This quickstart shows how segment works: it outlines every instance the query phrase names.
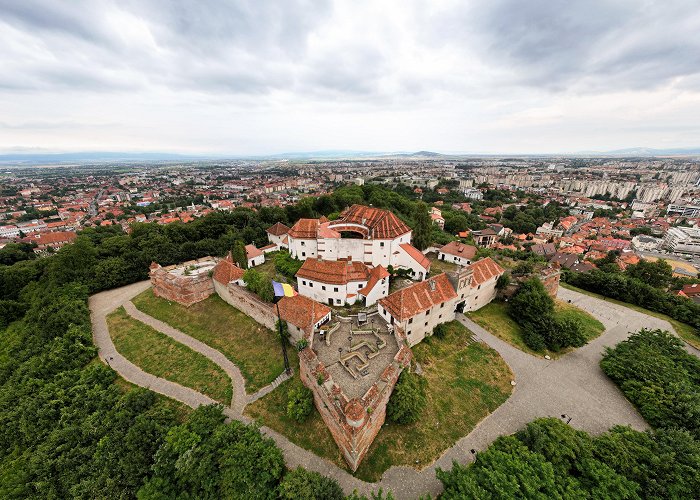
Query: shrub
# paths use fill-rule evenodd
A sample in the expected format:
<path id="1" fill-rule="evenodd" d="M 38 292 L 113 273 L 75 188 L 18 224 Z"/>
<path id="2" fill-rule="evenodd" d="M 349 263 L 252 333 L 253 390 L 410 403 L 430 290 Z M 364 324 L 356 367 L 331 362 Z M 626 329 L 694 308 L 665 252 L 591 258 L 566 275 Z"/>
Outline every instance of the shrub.
<path id="1" fill-rule="evenodd" d="M 279 497 L 283 500 L 307 499 L 312 500 L 341 500 L 345 498 L 343 492 L 338 482 L 331 478 L 326 477 L 314 471 L 308 471 L 299 467 L 284 476 L 279 488 Z"/>
<path id="2" fill-rule="evenodd" d="M 274 256 L 274 263 L 276 271 L 288 278 L 294 280 L 296 275 L 303 263 L 301 260 L 293 258 L 287 251 L 281 251 Z"/>
<path id="3" fill-rule="evenodd" d="M 302 387 L 291 389 L 288 393 L 288 400 L 286 412 L 288 417 L 291 418 L 300 423 L 305 421 L 309 416 L 313 409 L 313 396 L 311 390 L 302 386 Z"/>
<path id="4" fill-rule="evenodd" d="M 576 347 L 580 347 L 586 344 L 587 340 L 584 331 L 584 327 L 581 321 L 575 318 L 560 318 L 556 320 L 556 332 L 558 333 L 561 345 L 565 347 L 571 346 Z"/>
<path id="5" fill-rule="evenodd" d="M 533 263 L 528 261 L 522 261 L 517 264 L 511 273 L 515 276 L 524 276 L 528 275 L 532 273 L 534 268 Z"/>
<path id="6" fill-rule="evenodd" d="M 700 394 L 697 389 L 700 382 L 700 359 L 685 352 L 682 341 L 665 331 L 643 329 L 619 344 L 613 349 L 608 348 L 600 364 L 603 371 L 618 385 L 629 400 L 636 405 L 643 417 L 654 427 L 678 428 L 687 430 L 694 434 L 696 438 L 700 436 L 700 422 L 697 417 L 700 412 Z"/>
<path id="7" fill-rule="evenodd" d="M 387 417 L 392 421 L 401 424 L 408 424 L 416 422 L 419 418 L 427 403 L 425 392 L 426 381 L 420 377 L 405 369 L 400 375 L 388 402 L 386 410 Z"/>
<path id="8" fill-rule="evenodd" d="M 499 277 L 496 283 L 496 289 L 501 290 L 505 288 L 510 284 L 511 280 L 510 274 L 506 273 L 505 273 L 500 276 Z"/>
<path id="9" fill-rule="evenodd" d="M 529 326 L 522 326 L 522 336 L 525 343 L 529 348 L 535 351 L 544 351 L 547 346 L 544 339 L 533 327 Z"/>
<path id="10" fill-rule="evenodd" d="M 296 343 L 296 347 L 299 352 L 305 349 L 308 345 L 308 341 L 305 339 L 301 339 Z"/>
<path id="11" fill-rule="evenodd" d="M 438 324 L 433 330 L 433 336 L 437 337 L 438 339 L 442 339 L 446 336 L 447 332 L 447 328 L 445 324 Z"/>

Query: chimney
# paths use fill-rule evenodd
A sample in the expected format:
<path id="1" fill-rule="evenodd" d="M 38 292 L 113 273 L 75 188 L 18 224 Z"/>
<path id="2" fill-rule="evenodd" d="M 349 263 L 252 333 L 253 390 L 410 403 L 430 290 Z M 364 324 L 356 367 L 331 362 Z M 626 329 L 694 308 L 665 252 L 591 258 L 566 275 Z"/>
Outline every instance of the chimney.
<path id="1" fill-rule="evenodd" d="M 427 283 L 429 283 L 429 287 L 431 291 L 435 291 L 436 287 L 435 281 L 432 279 Z"/>

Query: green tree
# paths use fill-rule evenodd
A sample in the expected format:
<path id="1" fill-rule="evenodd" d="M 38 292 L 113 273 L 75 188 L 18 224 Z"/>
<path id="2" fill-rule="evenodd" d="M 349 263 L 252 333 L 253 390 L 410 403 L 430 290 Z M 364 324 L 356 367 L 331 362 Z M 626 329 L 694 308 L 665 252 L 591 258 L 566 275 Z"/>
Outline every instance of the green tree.
<path id="1" fill-rule="evenodd" d="M 386 413 L 387 417 L 392 421 L 401 424 L 408 424 L 416 422 L 420 417 L 427 404 L 427 400 L 425 392 L 425 386 L 427 383 L 424 379 L 406 370 L 404 370 L 400 375 L 398 380 L 387 404 Z"/>
<path id="2" fill-rule="evenodd" d="M 642 259 L 639 263 L 626 267 L 625 274 L 631 278 L 636 279 L 656 288 L 667 288 L 671 282 L 673 271 L 672 267 L 663 259 L 659 259 L 653 262 Z"/>
<path id="3" fill-rule="evenodd" d="M 288 393 L 288 400 L 286 410 L 287 416 L 300 423 L 306 421 L 313 410 L 313 395 L 310 389 L 304 386 L 290 389 Z"/>
<path id="4" fill-rule="evenodd" d="M 231 251 L 233 261 L 237 263 L 243 269 L 248 269 L 248 264 L 247 255 L 244 242 L 238 238 L 235 242 Z"/>
<path id="5" fill-rule="evenodd" d="M 544 317 L 549 317 L 553 315 L 554 311 L 554 301 L 547 292 L 539 278 L 533 277 L 522 283 L 519 289 L 510 302 L 509 313 L 518 323 L 527 322 L 533 324 L 537 324 Z"/>
<path id="6" fill-rule="evenodd" d="M 413 216 L 415 224 L 414 224 L 412 236 L 413 245 L 419 250 L 423 250 L 429 246 L 431 242 L 432 221 L 429 214 L 427 205 L 423 202 L 420 202 L 415 205 Z"/>
<path id="7" fill-rule="evenodd" d="M 320 500 L 343 500 L 345 497 L 341 488 L 337 481 L 313 471 L 308 471 L 298 466 L 297 468 L 286 474 L 280 484 L 279 491 L 279 495 L 282 500 L 295 500 L 299 499 Z"/>

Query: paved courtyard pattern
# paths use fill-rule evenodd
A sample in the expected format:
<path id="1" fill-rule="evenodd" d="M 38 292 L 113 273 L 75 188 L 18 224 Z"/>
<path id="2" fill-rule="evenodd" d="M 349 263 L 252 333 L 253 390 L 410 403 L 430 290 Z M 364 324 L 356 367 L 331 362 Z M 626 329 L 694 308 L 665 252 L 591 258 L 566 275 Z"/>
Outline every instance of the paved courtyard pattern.
<path id="1" fill-rule="evenodd" d="M 450 469 L 453 461 L 464 463 L 474 460 L 471 450 L 483 450 L 499 436 L 513 433 L 535 418 L 546 416 L 560 418 L 564 414 L 573 427 L 597 434 L 617 424 L 629 425 L 636 430 L 648 429 L 648 425 L 612 382 L 604 375 L 598 364 L 606 347 L 612 347 L 640 328 L 659 328 L 674 332 L 669 322 L 609 302 L 560 287 L 558 297 L 592 314 L 606 326 L 605 332 L 590 343 L 555 360 L 548 360 L 527 354 L 494 336 L 463 315 L 458 314 L 458 320 L 474 333 L 476 338 L 496 350 L 510 367 L 514 374 L 516 385 L 511 397 L 432 464 L 420 471 L 404 466 L 392 466 L 377 483 L 365 483 L 333 464 L 297 446 L 280 434 L 266 427 L 261 428 L 262 432 L 273 439 L 282 450 L 288 467 L 302 466 L 336 479 L 347 494 L 355 490 L 366 495 L 381 488 L 400 499 L 416 498 L 426 494 L 437 495 L 443 488 L 435 476 L 435 468 Z M 217 403 L 210 398 L 196 391 L 146 373 L 117 352 L 107 330 L 106 315 L 121 306 L 132 316 L 209 358 L 225 370 L 233 383 L 233 402 L 223 410 L 229 418 L 249 423 L 243 412 L 246 404 L 275 388 L 283 380 L 277 380 L 254 395 L 247 395 L 241 371 L 220 352 L 137 310 L 129 300 L 151 286 L 145 281 L 94 295 L 89 299 L 94 339 L 100 357 L 126 380 L 177 400 L 192 407 Z M 688 347 L 689 352 L 698 356 L 698 350 Z"/>

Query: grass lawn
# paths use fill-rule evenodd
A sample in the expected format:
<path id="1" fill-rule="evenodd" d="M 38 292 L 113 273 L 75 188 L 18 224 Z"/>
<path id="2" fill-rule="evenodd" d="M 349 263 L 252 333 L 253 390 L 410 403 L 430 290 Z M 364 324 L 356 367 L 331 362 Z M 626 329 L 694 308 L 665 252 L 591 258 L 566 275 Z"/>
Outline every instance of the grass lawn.
<path id="1" fill-rule="evenodd" d="M 430 254 L 430 276 L 438 275 L 444 272 L 450 273 L 459 270 L 460 266 L 454 263 L 441 260 L 439 260 L 435 254 Z"/>
<path id="2" fill-rule="evenodd" d="M 428 404 L 419 422 L 409 425 L 400 425 L 387 422 L 378 435 L 355 475 L 365 481 L 377 481 L 391 465 L 404 465 L 421 468 L 431 463 L 459 439 L 467 434 L 485 417 L 507 399 L 512 389 L 510 382 L 512 375 L 506 364 L 495 351 L 480 343 L 467 343 L 472 334 L 458 322 L 451 322 L 445 339 L 430 338 L 413 348 L 415 359 L 422 367 L 424 377 L 428 380 L 427 392 Z M 287 397 L 285 391 L 276 391 L 246 408 L 246 412 L 270 427 L 287 436 L 291 441 L 347 469 L 346 465 L 336 445 L 317 412 L 304 425 L 288 420 L 285 413 Z M 293 383 L 300 384 L 299 378 L 295 378 Z"/>
<path id="3" fill-rule="evenodd" d="M 507 304 L 501 301 L 493 301 L 479 310 L 466 313 L 472 320 L 494 335 L 523 351 L 538 356 L 548 354 L 552 357 L 560 356 L 572 350 L 572 348 L 563 349 L 558 352 L 547 351 L 543 352 L 538 352 L 531 349 L 523 342 L 520 326 L 507 314 Z M 604 330 L 604 325 L 587 312 L 569 304 L 555 300 L 555 315 L 560 318 L 565 317 L 577 319 L 582 323 L 587 340 L 590 341 L 599 336 Z"/>
<path id="4" fill-rule="evenodd" d="M 280 252 L 272 252 L 265 255 L 265 262 L 262 264 L 254 267 L 254 269 L 266 275 L 271 279 L 281 283 L 292 283 L 286 276 L 278 272 L 276 269 L 274 262 L 275 256 Z"/>
<path id="5" fill-rule="evenodd" d="M 152 374 L 198 391 L 224 404 L 229 405 L 232 397 L 231 381 L 223 370 L 205 357 L 148 326 L 132 318 L 121 307 L 107 317 L 109 331 L 116 348 L 122 355 L 145 371 Z"/>
<path id="6" fill-rule="evenodd" d="M 141 311 L 170 325 L 218 350 L 239 367 L 246 382 L 246 392 L 252 393 L 272 382 L 284 369 L 280 343 L 276 334 L 228 304 L 215 294 L 200 302 L 187 307 L 154 296 L 151 288 L 131 300 L 135 306 Z M 288 348 L 290 364 L 294 367 L 298 366 L 298 359 L 295 349 Z"/>
<path id="7" fill-rule="evenodd" d="M 562 281 L 559 285 L 568 289 L 626 307 L 631 309 L 669 322 L 681 338 L 689 344 L 696 348 L 700 349 L 700 338 L 693 327 L 672 318 L 664 314 L 649 310 L 636 305 L 624 302 L 578 288 Z"/>

